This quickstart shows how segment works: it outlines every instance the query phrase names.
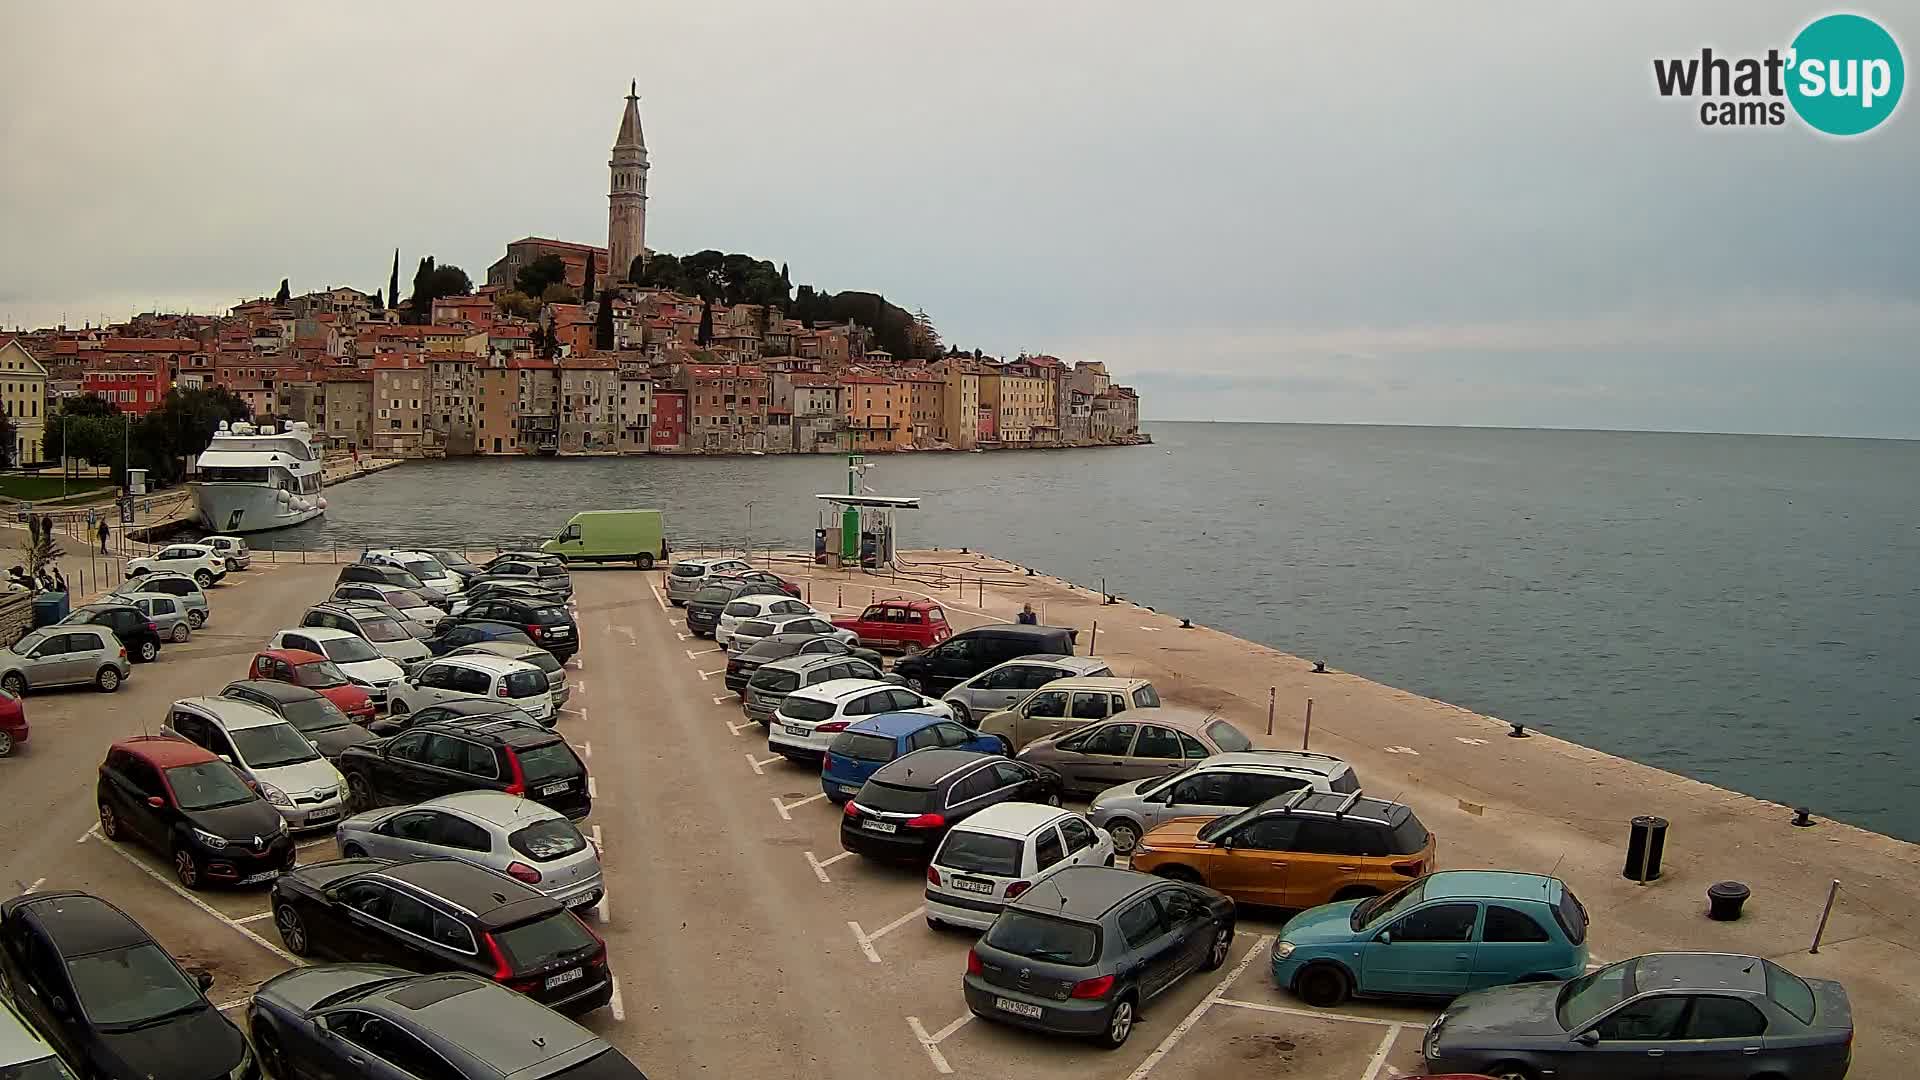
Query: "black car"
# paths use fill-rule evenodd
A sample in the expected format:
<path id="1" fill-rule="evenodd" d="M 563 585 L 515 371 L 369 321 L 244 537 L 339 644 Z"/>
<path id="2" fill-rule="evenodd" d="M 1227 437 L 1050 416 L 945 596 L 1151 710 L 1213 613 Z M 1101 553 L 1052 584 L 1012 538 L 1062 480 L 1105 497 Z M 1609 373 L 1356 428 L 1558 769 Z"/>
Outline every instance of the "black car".
<path id="1" fill-rule="evenodd" d="M 1235 906 L 1230 899 L 1205 887 L 1120 869 L 1074 866 L 1046 878 L 1009 903 L 968 956 L 963 988 L 969 1008 L 976 1017 L 1047 1032 L 1088 1037 L 1111 1050 L 1125 1043 L 1145 1002 L 1176 984 L 1187 973 L 1219 969 L 1230 953 L 1235 931 Z"/>
<path id="2" fill-rule="evenodd" d="M 96 802 L 102 835 L 111 842 L 138 841 L 169 861 L 182 885 L 193 890 L 208 882 L 253 884 L 268 880 L 295 863 L 295 851 L 285 819 L 227 763 L 190 741 L 160 736 L 137 736 L 112 743 L 97 773 Z"/>
<path id="3" fill-rule="evenodd" d="M 1021 624 L 997 624 L 965 630 L 923 652 L 902 657 L 894 664 L 894 672 L 903 678 L 908 687 L 926 695 L 938 698 L 960 683 L 1005 661 L 1037 654 L 1073 655 L 1077 631 L 1071 628 Z"/>
<path id="4" fill-rule="evenodd" d="M 61 622 L 71 624 L 93 624 L 110 628 L 128 650 L 130 659 L 141 662 L 151 662 L 159 656 L 162 639 L 158 625 L 137 607 L 126 603 L 100 602 L 84 605 L 76 609 Z"/>
<path id="5" fill-rule="evenodd" d="M 742 652 L 728 657 L 724 681 L 726 689 L 740 695 L 754 674 L 763 664 L 797 655 L 823 654 L 856 656 L 871 663 L 877 670 L 884 670 L 884 662 L 877 652 L 848 644 L 836 637 L 822 634 L 775 634 L 762 639 Z"/>
<path id="6" fill-rule="evenodd" d="M 474 698 L 446 702 L 399 715 L 390 715 L 376 719 L 369 724 L 368 730 L 377 736 L 390 737 L 405 731 L 418 724 L 443 722 L 466 723 L 505 719 L 519 720 L 528 723 L 539 723 L 533 717 L 507 700 Z"/>
<path id="7" fill-rule="evenodd" d="M 460 647 L 490 641 L 504 641 L 529 645 L 537 644 L 519 626 L 484 620 L 465 622 L 442 620 L 422 642 L 434 656 L 442 656 Z"/>
<path id="8" fill-rule="evenodd" d="M 356 812 L 387 805 L 409 804 L 447 794 L 476 789 L 496 790 L 531 798 L 576 820 L 587 816 L 591 808 L 586 769 L 564 737 L 534 721 L 514 719 L 462 721 L 415 722 L 406 732 L 380 743 L 347 748 L 335 763 L 348 781 L 351 805 Z"/>
<path id="9" fill-rule="evenodd" d="M 449 598 L 441 591 L 427 586 L 411 573 L 401 568 L 378 564 L 358 563 L 343 567 L 336 579 L 336 584 L 344 582 L 359 582 L 385 584 L 413 591 L 432 605 L 446 611 L 450 606 Z"/>
<path id="10" fill-rule="evenodd" d="M 348 747 L 375 742 L 379 738 L 367 729 L 354 723 L 326 697 L 311 689 L 279 680 L 241 680 L 227 684 L 220 696 L 261 706 L 286 720 L 312 743 L 330 762 Z"/>
<path id="11" fill-rule="evenodd" d="M 577 625 L 564 604 L 533 599 L 494 594 L 474 602 L 452 621 L 459 623 L 482 622 L 502 623 L 519 628 L 536 645 L 547 650 L 563 663 L 578 652 L 580 646 Z"/>
<path id="12" fill-rule="evenodd" d="M 130 916 L 102 899 L 76 891 L 22 895 L 0 905 L 0 973 L 18 1005 L 81 1075 L 89 1080 L 257 1080 L 260 1074 L 242 1032 L 204 997 L 213 977 L 204 971 L 189 974 Z"/>
<path id="13" fill-rule="evenodd" d="M 647 1080 L 617 1049 L 562 1015 L 488 981 L 464 974 L 414 974 L 383 965 L 355 963 L 298 968 L 272 978 L 254 993 L 249 1011 L 249 1028 L 263 1064 L 278 1080 L 339 1080 L 346 1077 L 372 1077 L 381 1080 L 420 1077 L 445 1080 Z"/>
<path id="14" fill-rule="evenodd" d="M 785 590 L 774 584 L 740 578 L 725 577 L 714 579 L 698 591 L 685 605 L 685 624 L 689 633 L 701 638 L 713 638 L 723 609 L 731 601 L 741 597 L 759 595 L 786 595 Z"/>
<path id="15" fill-rule="evenodd" d="M 562 1012 L 581 1013 L 608 1004 L 613 988 L 605 946 L 569 908 L 522 883 L 488 869 L 453 859 L 422 859 L 401 864 L 371 857 L 313 863 L 282 875 L 272 893 L 273 920 L 287 949 L 295 955 L 388 964 L 423 973 L 460 972 L 491 979 Z"/>
<path id="16" fill-rule="evenodd" d="M 1053 771 L 1000 756 L 961 750 L 931 748 L 913 751 L 882 766 L 868 778 L 858 795 L 844 805 L 840 831 L 841 844 L 846 851 L 873 857 L 924 862 L 930 858 L 952 826 L 983 809 L 1004 802 L 1030 802 L 1061 805 L 1062 779 Z"/>

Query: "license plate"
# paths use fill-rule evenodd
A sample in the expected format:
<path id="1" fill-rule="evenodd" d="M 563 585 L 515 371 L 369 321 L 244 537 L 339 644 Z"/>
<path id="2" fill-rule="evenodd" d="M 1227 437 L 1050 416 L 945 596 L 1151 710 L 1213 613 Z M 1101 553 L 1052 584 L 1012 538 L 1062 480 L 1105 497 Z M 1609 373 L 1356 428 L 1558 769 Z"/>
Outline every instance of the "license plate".
<path id="1" fill-rule="evenodd" d="M 558 794 L 568 790 L 570 785 L 566 782 L 561 782 L 542 786 L 538 791 L 538 795 L 547 796 Z"/>
<path id="2" fill-rule="evenodd" d="M 994 1002 L 995 1008 L 1013 1014 L 1029 1018 L 1040 1018 L 1043 1014 L 1043 1009 L 1039 1006 L 1016 1001 L 1000 997 L 995 997 Z"/>
<path id="3" fill-rule="evenodd" d="M 555 626 L 547 629 L 547 633 L 554 637 L 567 637 L 571 635 L 571 629 L 563 626 Z"/>
<path id="4" fill-rule="evenodd" d="M 805 727 L 793 725 L 783 725 L 785 733 L 792 736 L 803 737 L 809 737 L 811 734 L 811 729 Z"/>
<path id="5" fill-rule="evenodd" d="M 995 888 L 991 882 L 960 878 L 953 878 L 952 883 L 953 887 L 959 891 L 991 895 Z"/>
<path id="6" fill-rule="evenodd" d="M 543 986 L 549 990 L 584 978 L 584 968 L 574 968 L 546 978 Z"/>
<path id="7" fill-rule="evenodd" d="M 861 789 L 859 786 L 841 784 L 837 785 L 843 793 L 854 795 L 858 795 Z"/>
<path id="8" fill-rule="evenodd" d="M 870 819 L 862 822 L 862 827 L 868 830 L 885 834 L 893 834 L 897 832 L 897 826 L 891 822 Z"/>
<path id="9" fill-rule="evenodd" d="M 338 811 L 328 811 L 310 814 L 307 820 L 307 825 L 311 826 L 323 824 L 334 821 L 339 815 Z"/>
<path id="10" fill-rule="evenodd" d="M 279 871 L 267 871 L 246 876 L 239 881 L 244 885 L 261 883 L 275 880 L 279 875 Z"/>

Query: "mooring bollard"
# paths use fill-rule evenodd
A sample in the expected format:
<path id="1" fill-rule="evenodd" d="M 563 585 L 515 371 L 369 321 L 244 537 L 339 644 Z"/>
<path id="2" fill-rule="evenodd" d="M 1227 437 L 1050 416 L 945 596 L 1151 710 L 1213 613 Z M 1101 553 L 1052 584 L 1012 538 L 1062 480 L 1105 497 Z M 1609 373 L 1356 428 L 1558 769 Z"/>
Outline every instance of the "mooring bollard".
<path id="1" fill-rule="evenodd" d="M 1643 886 L 1661 876 L 1661 863 L 1666 835 L 1669 823 L 1666 819 L 1644 815 L 1633 818 L 1630 824 L 1630 837 L 1623 876 Z"/>

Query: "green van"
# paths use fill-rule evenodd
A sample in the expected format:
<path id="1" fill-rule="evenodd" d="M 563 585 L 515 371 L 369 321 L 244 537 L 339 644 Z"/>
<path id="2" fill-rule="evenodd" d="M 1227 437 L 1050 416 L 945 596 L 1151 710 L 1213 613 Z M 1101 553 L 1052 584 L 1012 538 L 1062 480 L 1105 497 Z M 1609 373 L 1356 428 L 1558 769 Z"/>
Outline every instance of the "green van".
<path id="1" fill-rule="evenodd" d="M 669 551 L 664 537 L 662 513 L 656 510 L 625 509 L 577 512 L 556 538 L 543 542 L 539 550 L 570 562 L 633 561 L 640 569 L 650 569 L 657 561 L 665 563 Z"/>

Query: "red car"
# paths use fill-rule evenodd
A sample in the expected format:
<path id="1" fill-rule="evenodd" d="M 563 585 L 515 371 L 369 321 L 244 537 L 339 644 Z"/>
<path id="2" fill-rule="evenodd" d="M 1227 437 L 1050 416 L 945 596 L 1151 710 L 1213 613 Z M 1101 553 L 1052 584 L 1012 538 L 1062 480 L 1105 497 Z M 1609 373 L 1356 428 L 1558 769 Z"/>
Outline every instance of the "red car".
<path id="1" fill-rule="evenodd" d="M 11 754 L 17 746 L 26 742 L 30 734 L 21 699 L 0 690 L 0 758 Z"/>
<path id="2" fill-rule="evenodd" d="M 366 691 L 352 684 L 335 664 L 322 655 L 304 650 L 280 649 L 262 651 L 254 657 L 247 678 L 288 682 L 317 691 L 357 724 L 365 725 L 375 718 L 375 706 Z"/>
<path id="3" fill-rule="evenodd" d="M 854 631 L 861 645 L 869 648 L 905 651 L 923 651 L 947 639 L 952 633 L 940 605 L 930 600 L 890 599 L 873 603 L 857 617 L 831 620 L 834 626 Z"/>

